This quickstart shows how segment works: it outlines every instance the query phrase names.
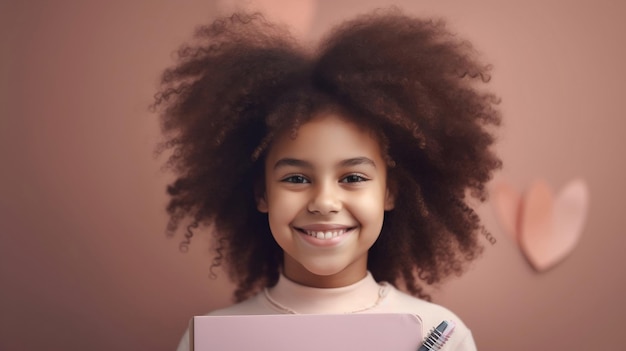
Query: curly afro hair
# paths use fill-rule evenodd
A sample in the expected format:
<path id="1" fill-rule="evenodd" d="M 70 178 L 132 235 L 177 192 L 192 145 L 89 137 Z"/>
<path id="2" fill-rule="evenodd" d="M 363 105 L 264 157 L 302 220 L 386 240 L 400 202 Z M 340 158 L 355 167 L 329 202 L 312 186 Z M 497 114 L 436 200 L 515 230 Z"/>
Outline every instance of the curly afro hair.
<path id="1" fill-rule="evenodd" d="M 480 63 L 472 46 L 449 32 L 442 21 L 424 20 L 407 16 L 397 9 L 377 11 L 346 22 L 332 30 L 316 49 L 301 46 L 285 28 L 268 22 L 261 14 L 238 13 L 197 29 L 193 42 L 178 49 L 176 64 L 165 71 L 153 106 L 160 114 L 164 139 L 158 151 L 171 151 L 167 165 L 178 177 L 167 189 L 170 199 L 167 209 L 170 216 L 168 231 L 174 234 L 186 219 L 191 221 L 180 248 L 185 251 L 198 225 L 212 225 L 218 246 L 213 268 L 224 263 L 230 277 L 237 285 L 234 298 L 239 302 L 263 288 L 277 283 L 284 254 L 271 235 L 266 214 L 257 211 L 256 196 L 262 183 L 265 156 L 275 136 L 286 131 L 293 131 L 322 110 L 337 109 L 357 123 L 375 130 L 389 161 L 388 180 L 396 190 L 395 209 L 386 213 L 381 235 L 369 252 L 368 268 L 377 281 L 387 281 L 417 296 L 430 299 L 423 287 L 460 272 L 483 250 L 477 239 L 482 228 L 479 217 L 468 204 L 472 198 L 484 201 L 486 197 L 485 185 L 502 163 L 491 149 L 494 139 L 491 128 L 500 124 L 497 96 L 477 87 L 489 81 L 491 66 Z"/>

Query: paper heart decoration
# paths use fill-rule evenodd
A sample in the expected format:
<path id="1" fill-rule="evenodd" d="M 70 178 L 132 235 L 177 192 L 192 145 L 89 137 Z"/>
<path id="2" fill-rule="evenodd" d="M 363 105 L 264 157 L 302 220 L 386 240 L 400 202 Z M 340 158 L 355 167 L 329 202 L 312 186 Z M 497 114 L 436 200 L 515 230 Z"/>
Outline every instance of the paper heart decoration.
<path id="1" fill-rule="evenodd" d="M 533 183 L 524 194 L 520 194 L 512 185 L 503 182 L 496 185 L 492 193 L 493 203 L 502 226 L 514 239 L 533 268 L 538 271 L 544 271 L 552 267 L 561 261 L 572 252 L 582 234 L 587 215 L 589 203 L 589 194 L 586 182 L 580 178 L 567 183 L 556 196 L 550 186 L 544 181 L 540 180 Z"/>
<path id="2" fill-rule="evenodd" d="M 300 0 L 296 1 L 290 0 L 215 0 L 217 10 L 222 13 L 227 14 L 244 9 L 250 11 L 261 11 L 265 15 L 273 22 L 288 25 L 295 36 L 301 38 L 306 38 L 310 33 L 317 11 L 318 4 L 316 0 Z"/>

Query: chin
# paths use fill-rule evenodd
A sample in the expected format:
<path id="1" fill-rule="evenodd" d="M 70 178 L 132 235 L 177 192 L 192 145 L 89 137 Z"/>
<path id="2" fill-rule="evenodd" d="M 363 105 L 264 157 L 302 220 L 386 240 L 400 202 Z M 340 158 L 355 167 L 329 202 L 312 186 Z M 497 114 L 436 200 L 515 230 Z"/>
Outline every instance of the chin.
<path id="1" fill-rule="evenodd" d="M 321 276 L 330 276 L 335 275 L 340 273 L 346 269 L 345 265 L 336 264 L 336 265 L 325 263 L 327 264 L 310 264 L 304 266 L 307 271 L 314 275 Z"/>

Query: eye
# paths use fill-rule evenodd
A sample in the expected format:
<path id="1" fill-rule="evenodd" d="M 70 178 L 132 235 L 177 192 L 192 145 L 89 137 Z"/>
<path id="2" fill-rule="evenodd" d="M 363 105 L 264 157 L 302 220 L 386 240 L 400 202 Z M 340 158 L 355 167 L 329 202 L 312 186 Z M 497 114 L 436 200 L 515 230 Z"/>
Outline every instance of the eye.
<path id="1" fill-rule="evenodd" d="M 282 182 L 299 184 L 310 183 L 310 181 L 303 176 L 301 175 L 292 175 L 281 180 Z"/>
<path id="2" fill-rule="evenodd" d="M 351 183 L 364 182 L 369 180 L 369 179 L 361 175 L 357 174 L 351 174 L 347 176 L 340 180 L 341 183 Z"/>

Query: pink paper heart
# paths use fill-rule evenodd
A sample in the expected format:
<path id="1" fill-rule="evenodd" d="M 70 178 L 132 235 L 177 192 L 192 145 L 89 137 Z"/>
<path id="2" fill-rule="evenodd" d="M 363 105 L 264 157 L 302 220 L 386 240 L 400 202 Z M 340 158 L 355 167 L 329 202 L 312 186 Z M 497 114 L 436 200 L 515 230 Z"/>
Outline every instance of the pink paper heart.
<path id="1" fill-rule="evenodd" d="M 293 35 L 303 38 L 310 34 L 317 11 L 318 4 L 316 0 L 300 0 L 296 1 L 288 0 L 216 0 L 217 11 L 228 14 L 243 8 L 253 11 L 260 11 L 273 22 L 288 25 Z"/>
<path id="2" fill-rule="evenodd" d="M 505 230 L 512 233 L 524 255 L 536 271 L 544 271 L 552 267 L 561 261 L 571 253 L 579 240 L 583 230 L 588 210 L 589 197 L 586 183 L 581 178 L 568 183 L 555 198 L 552 188 L 544 181 L 535 181 L 529 188 L 524 197 L 520 196 L 512 186 L 505 184 L 498 185 L 494 190 L 494 200 L 499 218 Z"/>

